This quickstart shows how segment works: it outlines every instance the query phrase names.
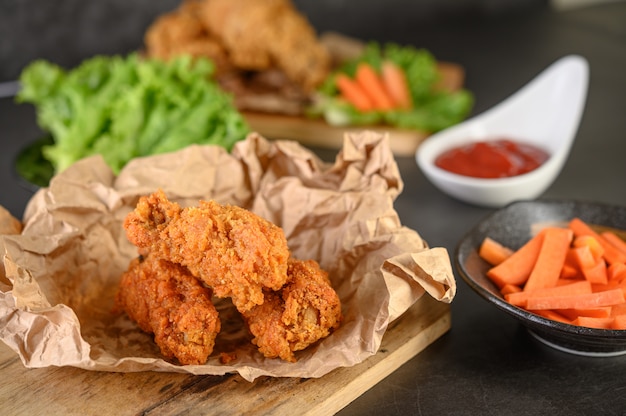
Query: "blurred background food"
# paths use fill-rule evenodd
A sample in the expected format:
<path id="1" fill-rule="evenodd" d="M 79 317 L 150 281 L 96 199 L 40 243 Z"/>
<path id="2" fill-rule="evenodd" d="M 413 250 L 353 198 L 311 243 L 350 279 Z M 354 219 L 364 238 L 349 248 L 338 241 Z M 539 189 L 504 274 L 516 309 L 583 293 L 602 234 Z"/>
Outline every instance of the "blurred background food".
<path id="1" fill-rule="evenodd" d="M 66 68 L 74 67 L 87 58 L 97 54 L 127 53 L 140 49 L 143 45 L 143 35 L 157 17 L 175 10 L 180 4 L 180 0 L 111 0 L 95 2 L 87 2 L 79 0 L 57 0 L 53 2 L 44 2 L 33 0 L 6 0 L 0 3 L 0 82 L 16 80 L 23 67 L 36 58 L 48 59 Z M 436 27 L 447 21 L 477 24 L 484 18 L 530 12 L 548 6 L 548 0 L 509 0 L 501 2 L 489 0 L 390 0 L 383 2 L 379 0 L 293 0 L 294 6 L 303 13 L 318 33 L 335 31 L 361 39 L 372 39 L 375 34 L 385 33 L 387 37 L 378 41 L 393 41 L 404 43 L 409 39 L 402 39 L 402 34 L 411 33 L 420 34 L 425 27 Z M 444 51 L 434 50 L 435 54 L 445 60 L 452 60 Z M 432 39 L 425 36 L 424 45 Z M 440 40 L 445 42 L 445 33 Z"/>

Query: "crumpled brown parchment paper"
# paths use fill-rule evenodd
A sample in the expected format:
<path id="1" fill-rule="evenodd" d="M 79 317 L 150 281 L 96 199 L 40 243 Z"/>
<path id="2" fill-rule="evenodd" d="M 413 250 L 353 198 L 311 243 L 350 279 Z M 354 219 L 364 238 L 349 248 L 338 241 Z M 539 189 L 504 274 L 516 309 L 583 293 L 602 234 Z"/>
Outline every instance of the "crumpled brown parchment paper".
<path id="1" fill-rule="evenodd" d="M 73 366 L 91 370 L 128 372 L 148 370 L 218 375 L 236 372 L 251 382 L 258 376 L 319 377 L 339 367 L 356 365 L 377 352 L 386 328 L 425 293 L 443 302 L 451 302 L 457 290 L 448 254 L 444 248 L 430 248 L 417 232 L 402 226 L 392 203 L 402 190 L 403 182 L 385 136 L 366 131 L 347 135 L 334 163 L 326 163 L 294 141 L 269 141 L 254 132 L 229 153 L 214 146 L 192 146 L 178 152 L 137 159 L 128 164 L 116 177 L 99 156 L 84 159 L 53 178 L 48 188 L 41 188 L 31 199 L 24 213 L 22 234 L 0 236 L 6 278 L 0 279 L 0 338 L 18 354 L 26 367 Z M 205 365 L 182 366 L 163 360 L 149 335 L 140 331 L 125 315 L 112 314 L 113 299 L 121 274 L 138 251 L 127 240 L 121 223 L 140 197 L 159 188 L 182 205 L 197 205 L 199 199 L 211 199 L 248 208 L 283 228 L 294 257 L 315 259 L 327 270 L 342 301 L 344 320 L 340 328 L 324 340 L 298 353 L 296 364 L 262 357 L 256 350 L 231 307 L 223 300 L 218 307 L 223 326 L 213 354 Z M 227 365 L 219 363 L 219 351 L 236 352 L 237 359 Z"/>

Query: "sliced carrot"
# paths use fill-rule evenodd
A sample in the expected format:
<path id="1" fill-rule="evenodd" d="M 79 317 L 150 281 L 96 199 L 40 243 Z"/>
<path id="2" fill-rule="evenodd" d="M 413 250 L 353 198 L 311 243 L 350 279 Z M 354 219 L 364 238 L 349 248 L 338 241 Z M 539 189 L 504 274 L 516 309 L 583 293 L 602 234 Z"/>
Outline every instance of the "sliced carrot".
<path id="1" fill-rule="evenodd" d="M 599 259 L 595 264 L 589 267 L 582 268 L 582 272 L 586 279 L 592 283 L 603 284 L 608 284 L 608 276 L 606 263 L 603 259 Z"/>
<path id="2" fill-rule="evenodd" d="M 601 318 L 582 316 L 577 317 L 572 323 L 575 325 L 587 327 L 591 328 L 604 329 L 611 329 L 614 319 L 613 317 Z"/>
<path id="3" fill-rule="evenodd" d="M 360 111 L 371 111 L 374 107 L 373 103 L 359 84 L 354 81 L 344 74 L 338 74 L 335 79 L 336 85 L 343 97 Z"/>
<path id="4" fill-rule="evenodd" d="M 621 304 L 613 305 L 611 308 L 611 316 L 626 315 L 626 303 Z"/>
<path id="5" fill-rule="evenodd" d="M 587 235 L 595 237 L 605 250 L 604 255 L 605 260 L 610 264 L 617 262 L 626 262 L 626 254 L 620 251 L 599 234 L 592 229 L 589 225 L 579 218 L 573 218 L 568 225 L 570 229 L 574 232 L 575 236 Z"/>
<path id="6" fill-rule="evenodd" d="M 592 285 L 587 280 L 580 280 L 572 283 L 546 288 L 538 289 L 533 292 L 525 291 L 505 295 L 505 300 L 516 306 L 525 307 L 530 296 L 535 296 L 539 297 L 544 296 L 562 296 L 569 295 L 588 294 L 592 293 Z"/>
<path id="7" fill-rule="evenodd" d="M 621 252 L 625 254 L 626 254 L 626 242 L 613 232 L 608 230 L 601 233 L 600 234 L 602 238 L 603 238 Z"/>
<path id="8" fill-rule="evenodd" d="M 536 261 L 524 287 L 524 291 L 532 291 L 537 289 L 555 286 L 559 278 L 569 248 L 572 241 L 573 232 L 567 228 L 549 227 L 545 229 L 544 239 Z"/>
<path id="9" fill-rule="evenodd" d="M 563 266 L 561 270 L 560 276 L 560 280 L 571 280 L 578 279 L 583 277 L 579 267 L 575 265 L 568 264 L 568 262 L 566 262 Z"/>
<path id="10" fill-rule="evenodd" d="M 376 109 L 384 110 L 388 110 L 394 107 L 393 101 L 388 95 L 381 79 L 374 69 L 369 64 L 362 62 L 358 64 L 355 75 L 355 80 L 370 99 Z"/>
<path id="11" fill-rule="evenodd" d="M 509 284 L 505 284 L 500 290 L 500 292 L 503 296 L 509 294 L 522 292 L 522 288 L 520 286 L 516 285 Z"/>
<path id="12" fill-rule="evenodd" d="M 412 107 L 412 100 L 405 72 L 397 65 L 393 62 L 386 60 L 382 63 L 381 70 L 381 75 L 386 91 L 393 101 L 396 107 L 404 109 L 408 109 Z"/>
<path id="13" fill-rule="evenodd" d="M 493 266 L 495 266 L 501 263 L 512 254 L 513 254 L 513 250 L 488 237 L 486 237 L 480 245 L 478 255 Z"/>
<path id="14" fill-rule="evenodd" d="M 626 314 L 621 314 L 623 315 L 618 315 L 613 318 L 613 323 L 612 321 L 611 329 L 624 330 L 626 330 Z"/>
<path id="15" fill-rule="evenodd" d="M 621 263 L 617 262 L 619 263 L 614 263 L 608 266 L 607 271 L 607 276 L 609 280 L 618 281 L 626 280 L 626 263 Z"/>
<path id="16" fill-rule="evenodd" d="M 602 258 L 605 251 L 603 247 L 596 238 L 590 235 L 582 235 L 575 237 L 572 243 L 573 247 L 579 248 L 580 247 L 588 247 L 591 253 L 596 261 Z"/>
<path id="17" fill-rule="evenodd" d="M 592 317 L 599 318 L 606 318 L 611 317 L 611 307 L 598 307 L 600 308 L 582 309 L 571 309 L 557 310 L 556 312 L 560 313 L 563 316 L 571 320 L 575 320 L 577 317 L 582 316 Z"/>
<path id="18" fill-rule="evenodd" d="M 590 248 L 587 246 L 581 246 L 579 247 L 574 247 L 570 249 L 570 253 L 572 253 L 572 256 L 580 270 L 592 267 L 596 264 L 596 260 L 593 255 Z"/>
<path id="19" fill-rule="evenodd" d="M 494 281 L 497 286 L 501 287 L 508 283 L 517 285 L 521 285 L 525 283 L 533 268 L 542 245 L 544 236 L 544 232 L 539 232 L 503 262 L 487 271 L 487 276 Z"/>
<path id="20" fill-rule="evenodd" d="M 544 317 L 551 320 L 560 322 L 568 324 L 572 324 L 572 321 L 566 317 L 555 311 L 549 310 L 538 310 L 532 312 L 536 314 Z"/>
<path id="21" fill-rule="evenodd" d="M 531 310 L 540 309 L 587 309 L 605 306 L 610 306 L 625 302 L 624 292 L 620 289 L 614 289 L 588 294 L 569 295 L 557 296 L 533 296 L 531 293 L 527 300 L 526 305 L 527 309 Z"/>

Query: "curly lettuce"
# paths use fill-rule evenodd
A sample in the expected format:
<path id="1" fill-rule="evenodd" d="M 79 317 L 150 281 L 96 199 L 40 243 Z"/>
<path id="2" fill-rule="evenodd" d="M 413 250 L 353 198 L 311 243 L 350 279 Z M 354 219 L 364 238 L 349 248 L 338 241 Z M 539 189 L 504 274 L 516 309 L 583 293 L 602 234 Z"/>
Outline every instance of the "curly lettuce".
<path id="1" fill-rule="evenodd" d="M 42 147 L 43 157 L 50 161 L 56 173 L 62 171 L 78 160 L 99 153 L 116 174 L 132 158 L 173 151 L 191 144 L 212 144 L 219 145 L 230 151 L 234 143 L 245 138 L 250 128 L 234 105 L 231 96 L 223 91 L 212 79 L 214 65 L 210 60 L 203 58 L 192 59 L 186 55 L 167 62 L 159 60 L 144 59 L 135 54 L 124 56 L 97 56 L 87 60 L 69 72 L 52 63 L 44 60 L 34 61 L 23 70 L 20 76 L 21 88 L 16 98 L 16 102 L 33 104 L 36 108 L 38 125 L 52 136 L 53 143 Z"/>

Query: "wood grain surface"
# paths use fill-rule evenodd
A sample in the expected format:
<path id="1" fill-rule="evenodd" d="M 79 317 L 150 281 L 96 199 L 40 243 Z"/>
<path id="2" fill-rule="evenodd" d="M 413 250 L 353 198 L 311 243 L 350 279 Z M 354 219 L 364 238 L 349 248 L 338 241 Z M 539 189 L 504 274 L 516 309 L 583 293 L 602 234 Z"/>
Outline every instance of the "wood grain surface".
<path id="1" fill-rule="evenodd" d="M 17 354 L 0 341 L 0 414 L 13 416 L 46 414 L 116 416 L 141 414 L 145 415 L 202 414 L 236 415 L 245 414 L 279 415 L 288 414 L 333 415 L 417 354 L 449 330 L 451 323 L 449 306 L 424 295 L 386 331 L 381 347 L 377 353 L 359 365 L 347 368 L 340 368 L 318 379 L 284 378 L 261 377 L 250 383 L 237 375 L 215 376 L 197 376 L 179 373 L 142 372 L 136 373 L 113 373 L 89 371 L 71 367 L 30 369 L 24 367 Z"/>

